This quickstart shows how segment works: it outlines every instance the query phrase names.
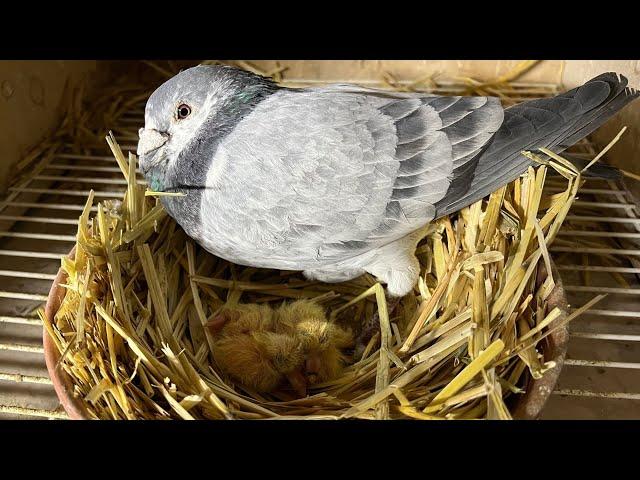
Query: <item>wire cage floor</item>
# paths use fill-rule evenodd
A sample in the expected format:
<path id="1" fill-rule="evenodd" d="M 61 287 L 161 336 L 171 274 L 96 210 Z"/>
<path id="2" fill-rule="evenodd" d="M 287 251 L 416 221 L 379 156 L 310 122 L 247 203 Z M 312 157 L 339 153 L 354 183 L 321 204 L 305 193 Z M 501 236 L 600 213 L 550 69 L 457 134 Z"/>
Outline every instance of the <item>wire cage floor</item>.
<path id="1" fill-rule="evenodd" d="M 557 386 L 543 412 L 542 419 L 607 419 L 640 418 L 640 208 L 621 181 L 588 180 L 551 251 L 562 277 L 570 305 L 578 308 L 599 293 L 609 293 L 608 297 L 571 323 L 568 355 Z M 74 242 L 78 217 L 91 188 L 99 199 L 120 198 L 126 185 L 106 143 L 80 146 L 69 143 L 62 145 L 51 155 L 45 155 L 35 161 L 28 175 L 15 181 L 0 205 L 0 419 L 68 418 L 60 406 L 45 366 L 42 343 L 42 325 L 35 312 L 44 303 L 63 256 L 67 254 Z M 140 102 L 106 128 L 113 130 L 124 152 L 136 150 L 138 128 L 144 124 L 144 102 Z M 556 85 L 513 82 L 511 93 L 504 99 L 507 104 L 558 93 Z M 454 83 L 442 83 L 432 92 L 442 94 L 459 94 L 465 87 Z M 595 153 L 594 146 L 587 140 L 571 151 L 591 158 Z M 287 79 L 287 86 L 315 84 L 315 80 Z M 385 86 L 369 82 L 366 86 L 381 87 Z"/>

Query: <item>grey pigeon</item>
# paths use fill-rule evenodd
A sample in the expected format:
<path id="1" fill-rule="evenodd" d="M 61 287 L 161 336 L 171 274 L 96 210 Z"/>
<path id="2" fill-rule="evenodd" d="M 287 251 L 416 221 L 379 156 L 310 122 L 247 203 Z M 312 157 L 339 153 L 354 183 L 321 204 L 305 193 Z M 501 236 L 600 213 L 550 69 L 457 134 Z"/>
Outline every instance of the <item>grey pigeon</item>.
<path id="1" fill-rule="evenodd" d="M 472 204 L 521 175 L 531 163 L 520 151 L 544 146 L 558 153 L 588 135 L 639 94 L 626 87 L 627 79 L 611 72 L 602 74 L 582 86 L 555 97 L 530 101 L 504 109 L 497 98 L 452 96 L 391 92 L 344 84 L 300 89 L 283 88 L 263 77 L 231 67 L 197 66 L 181 72 L 159 87 L 148 100 L 138 148 L 141 169 L 153 191 L 184 192 L 186 196 L 162 197 L 163 206 L 188 234 L 211 253 L 240 265 L 287 270 L 303 270 L 306 278 L 327 282 L 349 281 L 367 271 L 386 284 L 390 296 L 402 296 L 410 292 L 417 282 L 419 267 L 414 251 L 423 229 L 431 221 Z"/>

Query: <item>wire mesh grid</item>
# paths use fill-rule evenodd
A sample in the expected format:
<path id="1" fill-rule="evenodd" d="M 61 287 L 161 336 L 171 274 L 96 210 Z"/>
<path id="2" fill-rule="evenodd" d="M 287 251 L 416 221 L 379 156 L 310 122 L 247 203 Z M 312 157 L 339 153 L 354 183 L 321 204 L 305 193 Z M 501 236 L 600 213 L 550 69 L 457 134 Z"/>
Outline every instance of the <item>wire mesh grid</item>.
<path id="1" fill-rule="evenodd" d="M 42 345 L 42 325 L 35 312 L 43 303 L 63 257 L 74 245 L 77 221 L 90 188 L 98 199 L 121 198 L 126 184 L 106 144 L 82 145 L 82 150 L 72 143 L 64 143 L 53 154 L 45 154 L 35 162 L 30 173 L 14 182 L 0 206 L 0 419 L 68 418 L 59 404 L 45 366 Z M 622 182 L 589 180 L 552 249 L 552 253 L 563 278 L 570 303 L 578 307 L 598 293 L 607 292 L 609 296 L 572 326 L 568 357 L 556 391 L 543 413 L 543 418 L 619 418 L 640 417 L 640 325 L 639 286 L 637 276 L 640 272 L 640 220 L 638 208 Z M 140 103 L 106 127 L 113 130 L 123 150 L 136 152 L 137 128 L 143 125 L 144 103 Z M 558 86 L 549 84 L 513 83 L 510 90 L 500 92 L 506 105 L 529 99 L 557 94 Z M 424 90 L 437 94 L 458 94 L 466 92 L 470 86 L 440 81 L 437 86 Z M 585 140 L 575 151 L 577 155 L 593 156 L 594 146 Z M 287 79 L 286 86 L 301 86 L 317 84 L 315 80 Z M 367 86 L 384 86 L 372 81 Z M 400 82 L 401 86 L 411 86 L 411 82 Z"/>

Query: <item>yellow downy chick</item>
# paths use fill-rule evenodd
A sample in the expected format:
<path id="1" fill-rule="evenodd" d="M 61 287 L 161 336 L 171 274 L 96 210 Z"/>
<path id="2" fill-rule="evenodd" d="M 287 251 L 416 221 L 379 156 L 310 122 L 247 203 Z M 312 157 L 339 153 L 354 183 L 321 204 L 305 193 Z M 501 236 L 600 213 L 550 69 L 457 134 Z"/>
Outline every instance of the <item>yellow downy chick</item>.
<path id="1" fill-rule="evenodd" d="M 286 378 L 300 396 L 306 395 L 306 385 L 326 381 L 340 374 L 346 359 L 341 350 L 353 345 L 352 333 L 327 320 L 323 309 L 313 301 L 300 300 L 274 309 L 268 305 L 240 304 L 224 308 L 208 325 L 215 333 L 213 356 L 219 367 L 228 375 L 246 386 L 262 392 L 274 391 Z"/>
<path id="2" fill-rule="evenodd" d="M 320 383 L 339 376 L 346 360 L 342 350 L 351 347 L 353 343 L 353 337 L 351 331 L 343 328 L 327 320 L 323 308 L 313 302 L 303 300 L 281 305 L 275 312 L 275 321 L 278 326 L 285 326 L 291 329 L 291 334 L 298 338 L 302 345 L 302 350 L 305 355 L 305 364 L 302 369 L 307 384 Z"/>

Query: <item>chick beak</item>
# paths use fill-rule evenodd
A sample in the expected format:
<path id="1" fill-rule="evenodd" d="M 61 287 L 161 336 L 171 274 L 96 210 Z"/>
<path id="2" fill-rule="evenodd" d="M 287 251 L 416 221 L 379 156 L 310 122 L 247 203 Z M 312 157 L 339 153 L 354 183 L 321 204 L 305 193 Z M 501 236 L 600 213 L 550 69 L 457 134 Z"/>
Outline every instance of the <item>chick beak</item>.
<path id="1" fill-rule="evenodd" d="M 219 314 L 207 322 L 205 325 L 213 334 L 218 334 L 226 324 L 228 322 L 228 318 L 223 314 Z"/>
<path id="2" fill-rule="evenodd" d="M 293 371 L 286 374 L 286 377 L 296 393 L 302 397 L 306 397 L 306 380 L 300 368 Z"/>
<path id="3" fill-rule="evenodd" d="M 139 131 L 139 140 L 137 148 L 137 155 L 140 157 L 148 154 L 160 148 L 169 140 L 169 134 L 153 129 L 149 129 L 141 128 Z"/>
<path id="4" fill-rule="evenodd" d="M 305 372 L 307 380 L 310 384 L 314 384 L 317 380 L 318 376 L 321 366 L 321 360 L 318 354 L 310 354 L 306 360 L 305 365 Z"/>

